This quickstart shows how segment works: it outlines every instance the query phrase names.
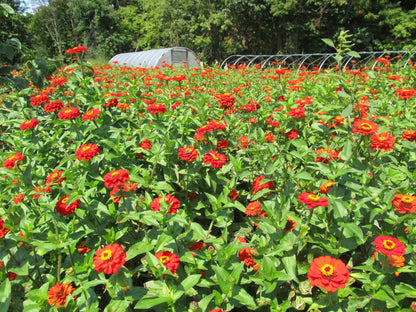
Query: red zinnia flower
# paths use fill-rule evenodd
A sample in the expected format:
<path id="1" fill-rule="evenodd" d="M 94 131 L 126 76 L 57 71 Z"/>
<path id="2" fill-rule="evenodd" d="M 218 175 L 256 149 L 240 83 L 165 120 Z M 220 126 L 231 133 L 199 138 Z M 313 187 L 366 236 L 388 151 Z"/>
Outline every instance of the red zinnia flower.
<path id="1" fill-rule="evenodd" d="M 177 81 L 182 81 L 186 79 L 186 75 L 182 74 L 183 75 L 176 75 L 171 78 L 172 80 Z"/>
<path id="2" fill-rule="evenodd" d="M 129 182 L 131 183 L 126 183 L 123 187 L 123 192 L 132 192 L 132 193 L 136 191 L 138 187 L 138 184 L 137 183 Z"/>
<path id="3" fill-rule="evenodd" d="M 169 209 L 167 215 L 171 214 L 175 214 L 178 212 L 176 211 L 180 209 L 180 202 L 177 198 L 170 194 L 167 194 L 164 198 L 167 205 Z M 163 206 L 164 205 L 161 205 L 163 197 L 162 196 L 154 199 L 151 204 L 151 210 L 156 211 L 160 211 Z"/>
<path id="4" fill-rule="evenodd" d="M 320 188 L 319 193 L 324 194 L 326 195 L 335 184 L 335 182 L 330 180 L 328 180 L 328 182 L 320 186 Z"/>
<path id="5" fill-rule="evenodd" d="M 288 113 L 285 114 L 289 115 L 294 118 L 304 118 L 305 114 L 305 111 L 303 107 L 294 107 L 296 108 L 292 108 Z"/>
<path id="6" fill-rule="evenodd" d="M 384 255 L 390 256 L 392 255 L 401 256 L 406 253 L 406 248 L 404 244 L 397 239 L 393 237 L 387 236 L 379 236 L 374 240 L 373 244 L 376 246 L 374 250 L 378 251 Z"/>
<path id="7" fill-rule="evenodd" d="M 89 160 L 90 162 L 91 158 L 99 154 L 100 152 L 100 150 L 98 146 L 94 144 L 90 143 L 91 144 L 84 144 L 79 147 L 76 152 L 76 158 L 80 161 L 83 159 L 88 162 Z"/>
<path id="8" fill-rule="evenodd" d="M 228 195 L 228 196 L 231 200 L 235 200 L 238 196 L 238 192 L 234 189 L 230 191 Z"/>
<path id="9" fill-rule="evenodd" d="M 340 288 L 344 289 L 349 279 L 349 272 L 347 267 L 341 260 L 333 258 L 329 256 L 321 256 L 314 259 L 309 268 L 308 278 L 311 282 L 311 286 L 323 287 L 326 291 L 335 292 Z"/>
<path id="10" fill-rule="evenodd" d="M 54 112 L 62 109 L 64 105 L 62 101 L 52 101 L 44 105 L 44 111 L 47 113 Z"/>
<path id="11" fill-rule="evenodd" d="M 396 194 L 393 199 L 392 204 L 398 212 L 404 214 L 408 212 L 412 213 L 416 213 L 416 197 L 414 196 L 409 195 L 405 194 Z"/>
<path id="12" fill-rule="evenodd" d="M 40 92 L 39 94 L 30 98 L 31 104 L 32 106 L 36 107 L 40 105 L 41 104 L 49 102 L 49 98 L 46 92 Z"/>
<path id="13" fill-rule="evenodd" d="M 55 183 L 59 185 L 63 182 L 62 181 L 66 180 L 66 177 L 63 177 L 61 178 L 63 171 L 59 171 L 55 170 L 53 172 L 49 174 L 46 178 L 46 184 L 52 183 L 53 184 Z"/>
<path id="14" fill-rule="evenodd" d="M 393 147 L 394 149 L 394 143 L 396 142 L 396 138 L 392 137 L 388 132 L 383 132 L 378 135 L 374 133 L 371 137 L 371 148 L 374 150 L 381 150 L 390 151 Z"/>
<path id="15" fill-rule="evenodd" d="M 378 130 L 378 125 L 373 122 L 368 120 L 356 118 L 355 119 L 352 125 L 352 131 L 355 133 L 361 133 L 361 135 L 365 135 L 372 134 L 376 133 Z"/>
<path id="16" fill-rule="evenodd" d="M 67 282 L 67 283 L 60 284 L 57 282 L 53 287 L 49 288 L 48 297 L 48 302 L 51 306 L 55 303 L 55 307 L 64 306 L 66 305 L 66 300 L 68 295 L 72 294 L 74 292 L 75 288 L 72 287 L 71 283 Z"/>
<path id="17" fill-rule="evenodd" d="M 25 197 L 25 194 L 21 193 L 19 194 L 17 194 L 14 198 L 13 200 L 15 204 L 21 203 Z"/>
<path id="18" fill-rule="evenodd" d="M 151 150 L 153 144 L 151 143 L 150 142 L 148 139 L 144 139 L 139 145 L 139 147 L 140 147 L 146 150 Z"/>
<path id="19" fill-rule="evenodd" d="M 156 254 L 155 253 L 155 257 L 165 266 L 165 269 L 169 269 L 172 273 L 173 274 L 175 274 L 177 269 L 179 266 L 179 257 L 175 254 L 169 251 L 163 251 Z"/>
<path id="20" fill-rule="evenodd" d="M 62 110 L 58 113 L 58 117 L 59 119 L 63 119 L 67 120 L 77 118 L 80 114 L 80 113 L 77 107 L 69 107 Z"/>
<path id="21" fill-rule="evenodd" d="M 29 120 L 24 122 L 20 125 L 20 128 L 22 131 L 27 130 L 34 128 L 39 124 L 38 120 L 34 118 L 34 119 Z"/>
<path id="22" fill-rule="evenodd" d="M 166 111 L 166 105 L 164 104 L 153 103 L 155 104 L 151 104 L 145 109 L 151 114 L 165 113 Z"/>
<path id="23" fill-rule="evenodd" d="M 295 129 L 293 129 L 291 130 L 286 133 L 285 132 L 285 136 L 288 138 L 286 139 L 291 139 L 289 140 L 297 138 L 299 135 L 298 131 Z"/>
<path id="24" fill-rule="evenodd" d="M 252 187 L 252 194 L 255 194 L 261 190 L 264 189 L 274 190 L 274 182 L 272 181 L 267 181 L 263 183 L 262 182 L 263 178 L 267 180 L 267 178 L 263 176 L 258 176 L 254 181 Z"/>
<path id="25" fill-rule="evenodd" d="M 9 281 L 12 281 L 16 279 L 17 278 L 17 274 L 13 272 L 9 271 L 7 274 L 7 279 L 8 277 Z"/>
<path id="26" fill-rule="evenodd" d="M 196 150 L 194 146 L 189 146 L 189 145 L 185 148 L 179 148 L 178 156 L 181 160 L 190 162 L 195 160 L 199 154 L 200 153 Z"/>
<path id="27" fill-rule="evenodd" d="M 78 46 L 67 50 L 65 53 L 68 54 L 77 54 L 81 52 L 86 52 L 87 50 L 88 49 L 84 46 Z"/>
<path id="28" fill-rule="evenodd" d="M 394 267 L 403 267 L 405 264 L 405 258 L 403 256 L 389 255 L 391 256 L 387 256 L 387 264 Z"/>
<path id="29" fill-rule="evenodd" d="M 265 142 L 268 143 L 272 143 L 274 142 L 276 138 L 275 137 L 272 133 L 265 133 Z"/>
<path id="30" fill-rule="evenodd" d="M 108 100 L 107 101 L 107 102 L 103 104 L 103 107 L 116 107 L 118 104 L 118 99 L 116 98 L 112 98 Z"/>
<path id="31" fill-rule="evenodd" d="M 9 169 L 13 169 L 16 163 L 18 164 L 16 165 L 20 165 L 20 160 L 25 160 L 25 158 L 23 157 L 21 152 L 19 152 L 7 157 L 5 161 L 3 163 L 4 167 Z"/>
<path id="32" fill-rule="evenodd" d="M 68 205 L 68 200 L 70 196 L 69 194 L 64 197 L 60 199 L 57 203 L 55 207 L 56 211 L 62 215 L 63 216 L 70 214 L 72 214 L 75 210 L 79 208 L 80 200 L 80 199 L 75 200 L 75 201 Z"/>
<path id="33" fill-rule="evenodd" d="M 67 83 L 67 79 L 60 77 L 62 78 L 56 78 L 55 80 L 51 81 L 50 85 L 54 86 L 58 86 L 58 87 L 62 86 L 66 81 Z"/>
<path id="34" fill-rule="evenodd" d="M 411 99 L 414 97 L 412 96 L 416 96 L 416 90 L 414 89 L 406 88 L 404 89 L 397 89 L 395 93 L 396 93 L 396 97 L 400 97 L 402 100 Z"/>
<path id="35" fill-rule="evenodd" d="M 225 94 L 215 94 L 215 96 L 218 100 L 218 103 L 222 109 L 223 108 L 229 109 L 233 108 L 235 101 L 235 97 L 233 94 L 227 93 L 223 93 Z"/>
<path id="36" fill-rule="evenodd" d="M 412 142 L 415 141 L 416 141 L 416 130 L 407 130 L 402 133 L 402 140 L 407 141 L 407 140 Z"/>
<path id="37" fill-rule="evenodd" d="M 122 185 L 129 180 L 129 174 L 126 170 L 122 169 L 120 169 L 107 173 L 104 177 L 104 181 L 105 187 L 109 188 L 113 188 Z"/>
<path id="38" fill-rule="evenodd" d="M 45 193 L 50 193 L 51 189 L 51 186 L 45 186 L 46 184 L 45 185 L 36 187 L 33 191 L 34 192 L 43 193 L 41 194 L 34 194 L 31 196 L 35 199 L 39 198 L 40 196 L 44 196 Z"/>
<path id="39" fill-rule="evenodd" d="M 89 252 L 90 250 L 91 249 L 86 246 L 84 245 L 86 245 L 86 241 L 84 239 L 77 247 L 77 251 L 81 254 L 83 255 L 84 254 Z"/>
<path id="40" fill-rule="evenodd" d="M 317 162 L 322 162 L 326 164 L 333 160 L 337 160 L 340 159 L 339 155 L 340 149 L 339 151 L 333 150 L 330 148 L 327 149 L 323 148 L 315 151 L 316 156 L 317 155 L 321 155 L 322 154 L 327 157 L 319 156 L 314 160 Z"/>
<path id="41" fill-rule="evenodd" d="M 217 143 L 216 150 L 223 149 L 225 149 L 229 147 L 229 144 L 227 140 L 217 140 Z"/>
<path id="42" fill-rule="evenodd" d="M 203 250 L 203 247 L 206 245 L 202 242 L 204 241 L 199 241 L 195 243 L 190 247 L 189 248 L 190 251 Z"/>
<path id="43" fill-rule="evenodd" d="M 98 273 L 104 272 L 106 274 L 113 274 L 117 273 L 118 269 L 126 262 L 126 253 L 124 253 L 124 250 L 119 244 L 115 243 L 114 244 L 110 244 L 98 250 L 95 254 L 93 262 L 94 268 Z"/>
<path id="44" fill-rule="evenodd" d="M 303 193 L 302 193 L 298 196 L 298 200 L 302 203 L 303 203 L 307 204 L 307 208 L 311 209 L 318 206 L 329 206 L 329 204 L 328 199 L 324 198 L 321 197 L 312 193 L 309 193 L 305 192 Z"/>
<path id="45" fill-rule="evenodd" d="M 298 224 L 289 218 L 287 218 L 287 220 L 284 230 L 284 232 L 291 232 L 297 225 Z"/>
<path id="46" fill-rule="evenodd" d="M 222 167 L 226 162 L 226 156 L 215 151 L 210 151 L 210 152 L 204 155 L 203 160 L 205 164 L 209 164 L 214 168 L 222 168 Z"/>
<path id="47" fill-rule="evenodd" d="M 87 112 L 83 114 L 81 118 L 82 118 L 83 121 L 89 120 L 93 120 L 99 117 L 98 115 L 102 113 L 100 109 L 96 108 L 94 108 L 87 111 Z"/>
<path id="48" fill-rule="evenodd" d="M 247 140 L 247 136 L 241 136 L 243 137 L 239 137 L 238 140 L 239 141 L 241 142 L 242 146 L 243 149 L 247 149 L 248 147 L 248 143 L 250 142 L 251 143 L 255 141 L 252 139 L 249 141 Z M 240 149 L 239 146 L 238 149 Z"/>
<path id="49" fill-rule="evenodd" d="M 247 247 L 238 251 L 239 262 L 245 262 L 243 263 L 247 266 L 252 266 L 254 270 L 258 270 L 259 268 L 259 267 L 252 257 L 252 255 L 257 255 L 252 251 L 256 250 L 249 247 Z"/>
<path id="50" fill-rule="evenodd" d="M 0 239 L 4 237 L 9 231 L 9 229 L 4 227 L 3 224 L 4 226 L 4 221 L 0 216 Z"/>
<path id="51" fill-rule="evenodd" d="M 256 214 L 260 214 L 262 209 L 261 204 L 259 201 L 253 201 L 255 202 L 251 202 L 247 205 L 245 213 L 248 216 L 255 216 Z"/>

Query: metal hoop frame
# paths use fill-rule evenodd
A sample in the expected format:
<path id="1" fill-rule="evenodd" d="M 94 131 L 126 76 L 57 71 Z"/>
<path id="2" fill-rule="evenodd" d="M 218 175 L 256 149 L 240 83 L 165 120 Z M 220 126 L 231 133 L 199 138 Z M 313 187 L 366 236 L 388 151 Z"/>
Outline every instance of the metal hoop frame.
<path id="1" fill-rule="evenodd" d="M 239 65 L 252 66 L 256 64 L 260 64 L 260 69 L 267 67 L 275 67 L 280 68 L 284 67 L 291 68 L 297 68 L 298 71 L 305 68 L 310 69 L 314 68 L 320 70 L 332 67 L 337 64 L 335 57 L 337 53 L 313 53 L 309 54 L 286 54 L 264 55 L 229 55 L 221 64 L 221 68 L 227 68 L 233 65 Z M 377 66 L 379 58 L 390 57 L 390 60 L 399 59 L 403 60 L 407 55 L 407 60 L 403 62 L 403 68 L 406 68 L 411 60 L 415 57 L 416 51 L 378 51 L 374 52 L 357 52 L 360 58 L 348 55 L 344 56 L 341 62 L 343 70 L 347 69 L 351 65 L 358 68 L 367 67 L 373 69 Z"/>

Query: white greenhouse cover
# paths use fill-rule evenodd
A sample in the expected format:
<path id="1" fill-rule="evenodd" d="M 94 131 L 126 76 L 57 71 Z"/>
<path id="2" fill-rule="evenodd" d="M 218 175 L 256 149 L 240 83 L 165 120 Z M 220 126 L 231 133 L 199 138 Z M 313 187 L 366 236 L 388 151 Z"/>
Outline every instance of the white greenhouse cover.
<path id="1" fill-rule="evenodd" d="M 157 66 L 161 68 L 163 64 L 176 65 L 185 65 L 189 67 L 196 67 L 200 65 L 200 61 L 194 52 L 187 48 L 183 47 L 172 47 L 168 48 L 149 50 L 145 51 L 124 53 L 118 54 L 111 58 L 109 62 L 111 64 L 115 64 L 123 66 L 138 67 L 148 68 Z"/>

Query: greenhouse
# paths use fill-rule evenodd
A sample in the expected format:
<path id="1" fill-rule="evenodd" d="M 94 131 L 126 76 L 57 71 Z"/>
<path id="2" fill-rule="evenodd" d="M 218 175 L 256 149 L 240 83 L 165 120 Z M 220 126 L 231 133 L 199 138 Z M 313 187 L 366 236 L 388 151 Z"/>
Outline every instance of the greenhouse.
<path id="1" fill-rule="evenodd" d="M 185 65 L 191 68 L 200 66 L 200 61 L 196 54 L 188 48 L 182 47 L 169 47 L 171 48 L 156 49 L 144 51 L 136 52 L 122 53 L 116 55 L 110 59 L 109 63 L 124 66 L 149 68 L 154 67 L 162 67 L 163 64 L 174 65 Z"/>
<path id="2" fill-rule="evenodd" d="M 301 69 L 309 69 L 307 70 L 331 68 L 339 64 L 336 59 L 336 53 L 314 53 L 310 54 L 286 54 L 264 55 L 230 55 L 222 62 L 221 67 L 226 68 L 233 65 L 242 65 L 246 66 L 257 65 L 262 69 L 266 67 L 288 68 L 300 70 Z M 387 59 L 391 62 L 397 64 L 396 68 L 404 68 L 410 63 L 415 61 L 416 51 L 382 51 L 378 52 L 357 52 L 357 57 L 345 54 L 340 64 L 342 68 L 357 68 L 368 67 L 374 69 L 375 66 L 380 66 L 380 60 Z"/>

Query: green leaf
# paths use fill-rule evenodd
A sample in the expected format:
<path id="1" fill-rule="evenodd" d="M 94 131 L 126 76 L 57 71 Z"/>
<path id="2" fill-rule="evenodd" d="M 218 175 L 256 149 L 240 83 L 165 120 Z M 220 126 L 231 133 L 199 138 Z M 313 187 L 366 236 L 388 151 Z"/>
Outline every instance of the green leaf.
<path id="1" fill-rule="evenodd" d="M 353 144 L 352 143 L 350 140 L 346 140 L 342 148 L 342 150 L 339 154 L 340 158 L 345 161 L 349 159 L 352 155 Z"/>
<path id="2" fill-rule="evenodd" d="M 11 291 L 11 284 L 10 282 L 7 278 L 1 283 L 0 288 L 0 311 L 8 311 L 9 305 L 10 305 Z"/>
<path id="3" fill-rule="evenodd" d="M 109 304 L 108 304 L 104 310 L 104 312 L 116 312 L 127 311 L 130 304 L 130 302 L 126 300 L 114 299 L 112 299 Z"/>
<path id="4" fill-rule="evenodd" d="M 183 289 L 186 294 L 193 286 L 194 286 L 198 283 L 201 277 L 201 275 L 199 274 L 195 274 L 187 277 L 182 281 L 180 285 Z"/>
<path id="5" fill-rule="evenodd" d="M 400 284 L 395 287 L 395 292 L 398 293 L 402 293 L 406 294 L 406 297 L 415 298 L 416 298 L 416 288 L 408 284 L 401 282 Z"/>
<path id="6" fill-rule="evenodd" d="M 296 271 L 296 265 L 297 263 L 295 254 L 292 254 L 294 255 L 284 257 L 282 258 L 282 262 L 284 265 L 287 273 L 291 278 L 293 280 L 297 282 L 298 282 Z"/>
<path id="7" fill-rule="evenodd" d="M 135 306 L 135 309 L 145 309 L 143 310 L 149 309 L 160 304 L 170 302 L 172 298 L 168 297 L 160 297 L 158 298 L 146 298 L 139 300 Z"/>
<path id="8" fill-rule="evenodd" d="M 226 270 L 221 267 L 217 266 L 212 266 L 212 267 L 215 272 L 216 278 L 217 278 L 217 282 L 220 287 L 223 294 L 227 295 L 229 292 L 231 288 L 232 284 L 231 280 L 230 275 Z"/>
<path id="9" fill-rule="evenodd" d="M 238 286 L 233 287 L 232 298 L 238 301 L 242 306 L 255 307 L 256 307 L 256 304 L 253 298 L 252 297 L 245 289 Z"/>
<path id="10" fill-rule="evenodd" d="M 360 54 L 359 54 L 355 51 L 348 51 L 347 54 L 348 55 L 355 58 L 361 58 Z"/>
<path id="11" fill-rule="evenodd" d="M 335 219 L 342 219 L 346 216 L 348 215 L 348 210 L 345 206 L 343 201 L 340 199 L 333 199 L 332 201 L 332 205 L 334 209 L 334 215 Z"/>
<path id="12" fill-rule="evenodd" d="M 204 311 L 206 310 L 210 302 L 211 302 L 215 295 L 214 293 L 208 295 L 203 297 L 204 298 L 199 301 L 198 302 L 198 306 Z"/>
<path id="13" fill-rule="evenodd" d="M 335 48 L 335 44 L 334 43 L 331 39 L 327 38 L 322 38 L 321 40 L 326 44 L 331 47 L 334 48 Z"/>
<path id="14" fill-rule="evenodd" d="M 346 238 L 355 237 L 357 244 L 362 244 L 365 242 L 363 233 L 361 229 L 357 224 L 351 223 L 346 223 L 344 224 L 343 225 L 344 231 L 344 235 Z"/>
<path id="15" fill-rule="evenodd" d="M 351 104 L 346 107 L 344 109 L 341 113 L 341 117 L 345 118 L 349 116 L 350 115 L 351 115 L 353 109 L 353 105 Z M 344 93 L 346 94 L 345 91 Z"/>
<path id="16" fill-rule="evenodd" d="M 130 247 L 126 253 L 126 261 L 130 260 L 141 254 L 145 254 L 146 252 L 151 251 L 154 247 L 152 244 L 147 242 L 146 240 L 143 240 L 136 243 L 132 246 Z"/>

